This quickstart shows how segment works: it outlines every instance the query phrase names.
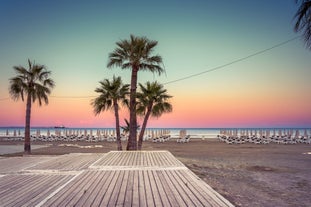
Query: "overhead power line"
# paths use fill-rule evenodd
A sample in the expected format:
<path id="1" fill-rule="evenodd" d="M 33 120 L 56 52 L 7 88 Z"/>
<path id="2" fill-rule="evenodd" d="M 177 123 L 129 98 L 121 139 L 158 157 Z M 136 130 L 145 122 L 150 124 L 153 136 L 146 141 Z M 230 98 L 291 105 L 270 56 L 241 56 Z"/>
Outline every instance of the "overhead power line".
<path id="1" fill-rule="evenodd" d="M 276 48 L 280 47 L 289 43 L 301 37 L 299 36 L 295 36 L 297 37 L 294 37 L 285 41 L 279 43 L 268 48 L 258 51 L 254 53 L 241 58 L 235 60 L 225 64 L 206 70 L 203 71 L 195 74 L 190 75 L 180 78 L 170 81 L 163 83 L 163 85 L 166 85 L 181 81 L 185 80 L 208 73 L 214 71 L 225 68 L 226 67 L 253 57 L 267 52 Z M 93 98 L 97 96 L 95 96 L 50 96 L 51 98 L 68 99 L 76 99 Z M 0 98 L 0 101 L 4 101 L 10 99 L 8 98 Z"/>
<path id="2" fill-rule="evenodd" d="M 0 101 L 4 101 L 9 99 L 9 97 L 5 98 L 0 98 Z"/>
<path id="3" fill-rule="evenodd" d="M 228 66 L 236 63 L 241 62 L 252 57 L 262 54 L 271 50 L 282 46 L 299 38 L 299 36 L 292 38 L 277 44 L 273 46 L 260 51 L 254 53 L 249 55 L 242 58 L 240 58 L 225 64 L 212 68 L 198 73 L 183 77 L 175 80 L 169 81 L 163 84 L 164 85 L 165 85 L 181 81 L 195 77 L 210 72 L 217 70 L 222 69 Z"/>

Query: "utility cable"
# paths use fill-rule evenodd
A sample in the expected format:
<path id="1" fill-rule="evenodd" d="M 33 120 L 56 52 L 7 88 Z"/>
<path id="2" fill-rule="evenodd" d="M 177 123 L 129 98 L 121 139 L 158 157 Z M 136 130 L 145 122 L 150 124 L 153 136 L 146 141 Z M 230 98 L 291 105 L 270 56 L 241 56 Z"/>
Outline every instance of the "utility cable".
<path id="1" fill-rule="evenodd" d="M 232 65 L 236 63 L 241 62 L 248 59 L 261 54 L 265 53 L 269 51 L 287 44 L 301 37 L 299 36 L 297 36 L 277 44 L 265 49 L 259 51 L 249 55 L 235 60 L 230 62 L 213 68 L 194 74 L 177 79 L 163 83 L 163 85 L 166 85 L 189 79 L 198 76 L 203 75 L 203 74 L 218 70 L 222 69 L 228 66 Z M 50 96 L 51 98 L 70 99 L 76 99 L 93 98 L 97 96 L 95 96 Z M 8 98 L 1 98 L 0 101 L 4 101 L 10 99 Z"/>

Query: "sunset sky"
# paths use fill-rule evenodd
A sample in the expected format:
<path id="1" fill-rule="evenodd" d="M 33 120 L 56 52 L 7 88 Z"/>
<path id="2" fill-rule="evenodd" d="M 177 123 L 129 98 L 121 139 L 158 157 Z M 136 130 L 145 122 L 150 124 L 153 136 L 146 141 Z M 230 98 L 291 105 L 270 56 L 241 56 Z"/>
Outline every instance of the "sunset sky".
<path id="1" fill-rule="evenodd" d="M 293 32 L 294 18 L 297 7 L 294 0 L 273 0 L 251 1 L 247 0 L 227 1 L 195 0 L 189 1 L 171 0 L 147 1 L 113 1 L 33 0 L 1 0 L 0 8 L 0 126 L 23 126 L 25 117 L 25 105 L 22 101 L 14 102 L 8 93 L 9 79 L 14 76 L 13 66 L 27 66 L 27 59 L 35 60 L 39 64 L 46 65 L 56 83 L 48 103 L 39 108 L 37 104 L 33 104 L 31 126 L 47 126 L 64 125 L 68 127 L 114 127 L 114 117 L 112 111 L 108 111 L 98 116 L 94 115 L 90 102 L 97 95 L 94 91 L 99 81 L 106 78 L 111 79 L 113 75 L 122 76 L 124 83 L 129 83 L 131 71 L 118 68 L 107 69 L 108 54 L 114 50 L 117 41 L 129 38 L 130 34 L 147 37 L 158 42 L 155 52 L 163 57 L 166 73 L 160 76 L 146 72 L 139 72 L 139 82 L 143 83 L 156 80 L 164 84 L 168 92 L 172 96 L 173 112 L 148 122 L 150 127 L 311 127 L 311 51 L 306 49 L 302 38 L 292 39 L 300 35 Z M 281 43 L 285 44 L 251 57 L 249 56 L 273 47 Z M 122 119 L 128 116 L 128 111 L 122 110 Z M 219 69 L 204 73 L 215 68 Z"/>

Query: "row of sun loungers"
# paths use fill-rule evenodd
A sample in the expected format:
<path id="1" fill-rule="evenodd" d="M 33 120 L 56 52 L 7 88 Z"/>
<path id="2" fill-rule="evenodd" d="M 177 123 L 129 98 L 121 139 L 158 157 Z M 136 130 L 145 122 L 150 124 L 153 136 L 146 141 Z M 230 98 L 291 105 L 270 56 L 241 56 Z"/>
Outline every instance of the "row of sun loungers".
<path id="1" fill-rule="evenodd" d="M 107 136 L 87 135 L 48 135 L 50 136 L 44 135 L 31 135 L 31 141 L 41 141 L 52 142 L 57 141 L 74 142 L 78 141 L 97 142 L 106 141 L 111 142 L 116 141 L 116 137 L 112 135 L 111 136 Z M 11 141 L 20 141 L 24 140 L 24 137 L 20 136 L 16 136 L 18 137 L 5 137 L 4 140 Z M 129 138 L 125 135 L 122 135 L 121 138 L 122 141 L 124 141 L 128 139 Z"/>
<path id="2" fill-rule="evenodd" d="M 185 130 L 180 130 L 179 137 L 177 140 L 178 143 L 186 143 L 190 141 L 190 135 L 187 135 L 187 131 Z"/>
<path id="3" fill-rule="evenodd" d="M 160 142 L 165 142 L 170 140 L 171 136 L 170 138 L 170 135 L 161 135 L 161 136 L 153 138 L 152 137 L 152 142 L 156 143 L 158 142 L 162 143 Z"/>
<path id="4" fill-rule="evenodd" d="M 116 136 L 114 135 L 110 135 L 106 136 L 102 135 L 98 136 L 99 135 L 91 135 L 87 134 L 89 135 L 47 135 L 31 135 L 31 141 L 40 141 L 53 142 L 57 141 L 74 142 L 80 141 L 93 142 L 104 142 L 102 141 L 115 142 L 116 140 Z M 153 137 L 150 135 L 145 135 L 144 137 L 144 141 L 152 140 L 152 142 L 165 142 L 169 140 L 170 140 L 170 135 L 160 135 L 160 134 L 155 137 Z M 15 136 L 17 137 L 11 136 L 9 136 L 4 138 L 3 140 L 12 141 L 20 141 L 24 140 L 24 137 L 20 136 Z M 128 136 L 123 134 L 121 136 L 121 141 L 126 141 L 128 138 Z"/>
<path id="5" fill-rule="evenodd" d="M 190 140 L 190 135 L 186 135 L 186 136 L 178 138 L 177 141 L 179 143 L 188 143 Z"/>
<path id="6" fill-rule="evenodd" d="M 311 139 L 310 135 L 309 137 L 299 136 L 300 137 L 283 136 L 268 136 L 270 137 L 262 136 L 234 136 L 218 135 L 218 139 L 228 144 L 241 144 L 245 143 L 264 144 L 274 143 L 281 144 L 296 144 L 298 143 L 311 144 Z"/>

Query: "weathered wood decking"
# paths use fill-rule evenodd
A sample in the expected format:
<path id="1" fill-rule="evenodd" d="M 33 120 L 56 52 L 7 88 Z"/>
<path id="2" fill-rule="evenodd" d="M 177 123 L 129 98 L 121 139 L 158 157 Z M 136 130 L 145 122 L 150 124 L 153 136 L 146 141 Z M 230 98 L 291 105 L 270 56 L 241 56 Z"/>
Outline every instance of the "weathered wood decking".
<path id="1" fill-rule="evenodd" d="M 51 157 L 39 157 L 37 164 L 34 164 L 32 157 L 25 157 L 25 162 L 23 163 L 18 159 L 15 160 L 23 166 L 19 168 L 17 167 L 10 168 L 5 166 L 14 164 L 14 158 L 6 158 L 0 159 L 0 206 L 234 206 L 216 192 L 187 168 L 168 151 L 150 151 L 120 152 L 114 151 L 106 154 L 74 154 Z M 12 169 L 18 170 L 12 173 Z M 6 159 L 11 159 L 9 163 Z"/>

